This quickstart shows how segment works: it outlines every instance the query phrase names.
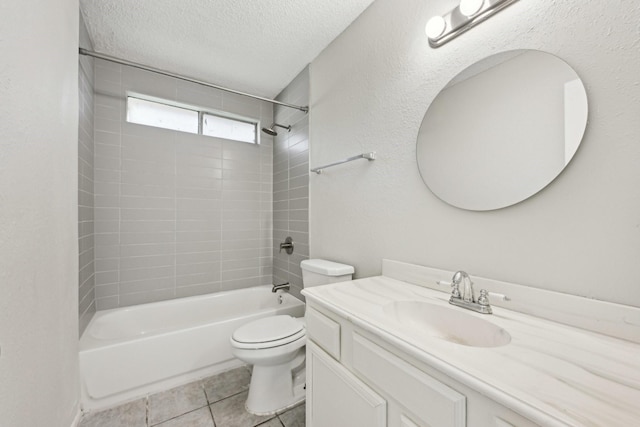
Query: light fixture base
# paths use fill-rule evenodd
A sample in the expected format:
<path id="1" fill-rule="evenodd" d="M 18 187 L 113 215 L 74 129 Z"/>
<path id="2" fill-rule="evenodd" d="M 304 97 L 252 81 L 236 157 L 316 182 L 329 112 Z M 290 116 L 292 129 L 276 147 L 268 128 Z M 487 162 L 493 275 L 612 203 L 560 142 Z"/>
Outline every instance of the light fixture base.
<path id="1" fill-rule="evenodd" d="M 463 14 L 460 6 L 456 7 L 442 17 L 445 23 L 445 30 L 439 36 L 433 37 L 428 37 L 431 48 L 437 48 L 443 45 L 487 19 L 518 0 L 484 0 L 478 11 L 470 17 Z M 475 4 L 474 7 L 470 7 L 467 13 L 470 13 L 471 9 L 478 7 Z"/>
<path id="2" fill-rule="evenodd" d="M 483 8 L 485 1 L 483 0 L 461 0 L 460 2 L 459 9 L 462 14 L 468 17 L 471 17 L 478 13 Z"/>

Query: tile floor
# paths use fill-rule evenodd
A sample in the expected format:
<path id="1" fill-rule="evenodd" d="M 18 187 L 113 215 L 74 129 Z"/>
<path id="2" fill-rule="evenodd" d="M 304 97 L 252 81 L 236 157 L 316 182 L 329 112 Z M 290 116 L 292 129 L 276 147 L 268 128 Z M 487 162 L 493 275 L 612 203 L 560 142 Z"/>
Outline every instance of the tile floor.
<path id="1" fill-rule="evenodd" d="M 250 380 L 250 370 L 246 367 L 241 367 L 173 389 L 165 391 L 113 408 L 98 412 L 91 412 L 84 415 L 78 427 L 256 427 L 305 427 L 305 406 L 302 404 L 279 414 L 270 416 L 258 416 L 250 414 L 244 408 Z"/>

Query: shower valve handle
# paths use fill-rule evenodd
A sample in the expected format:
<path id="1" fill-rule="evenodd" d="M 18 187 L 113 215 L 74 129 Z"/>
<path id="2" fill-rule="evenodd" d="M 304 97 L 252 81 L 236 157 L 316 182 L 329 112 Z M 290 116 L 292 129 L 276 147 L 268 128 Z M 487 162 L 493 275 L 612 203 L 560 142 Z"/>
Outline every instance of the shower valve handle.
<path id="1" fill-rule="evenodd" d="M 281 253 L 284 248 L 286 252 L 289 255 L 293 253 L 294 249 L 293 241 L 291 237 L 287 237 L 283 243 L 280 243 L 280 248 L 279 252 Z"/>

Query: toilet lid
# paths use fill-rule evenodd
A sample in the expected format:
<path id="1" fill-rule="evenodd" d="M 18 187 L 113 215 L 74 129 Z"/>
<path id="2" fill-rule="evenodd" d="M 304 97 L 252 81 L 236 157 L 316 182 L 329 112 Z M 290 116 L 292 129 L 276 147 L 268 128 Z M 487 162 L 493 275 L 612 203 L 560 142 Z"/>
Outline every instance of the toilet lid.
<path id="1" fill-rule="evenodd" d="M 240 343 L 264 343 L 281 340 L 299 333 L 304 327 L 303 322 L 288 315 L 278 315 L 255 320 L 237 329 L 232 336 L 233 340 Z"/>

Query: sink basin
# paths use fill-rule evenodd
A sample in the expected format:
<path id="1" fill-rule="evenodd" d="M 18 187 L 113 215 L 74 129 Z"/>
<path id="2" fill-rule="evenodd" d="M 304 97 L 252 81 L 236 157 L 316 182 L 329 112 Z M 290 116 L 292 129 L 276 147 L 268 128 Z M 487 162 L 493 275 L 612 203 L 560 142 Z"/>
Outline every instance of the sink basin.
<path id="1" fill-rule="evenodd" d="M 474 347 L 497 347 L 507 345 L 512 339 L 508 332 L 488 321 L 469 314 L 458 308 L 450 308 L 419 301 L 398 301 L 386 305 L 382 308 L 385 314 L 402 325 L 428 335 L 433 336 L 458 344 Z"/>

